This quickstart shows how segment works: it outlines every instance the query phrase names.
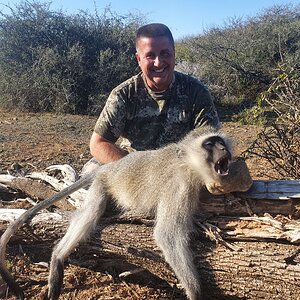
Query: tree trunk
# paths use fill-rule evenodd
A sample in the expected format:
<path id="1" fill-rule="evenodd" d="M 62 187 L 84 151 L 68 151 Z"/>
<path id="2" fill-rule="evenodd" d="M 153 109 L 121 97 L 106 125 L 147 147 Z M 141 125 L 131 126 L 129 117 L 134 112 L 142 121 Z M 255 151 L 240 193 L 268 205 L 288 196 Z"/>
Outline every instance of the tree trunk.
<path id="1" fill-rule="evenodd" d="M 203 289 L 207 299 L 299 299 L 300 287 L 300 261 L 299 257 L 300 227 L 299 213 L 300 207 L 300 186 L 299 181 L 255 181 L 253 186 L 249 192 L 232 194 L 204 199 L 201 203 L 202 210 L 196 221 L 202 232 L 198 235 L 193 236 L 192 244 L 195 255 L 195 263 L 198 267 Z M 152 237 L 153 220 L 140 217 L 125 215 L 123 216 L 108 216 L 102 219 L 98 229 L 89 241 L 79 247 L 78 251 L 82 254 L 80 259 L 75 262 L 83 265 L 85 260 L 89 260 L 89 266 L 95 257 L 94 253 L 98 255 L 104 252 L 114 257 L 122 258 L 133 264 L 144 268 L 173 284 L 177 282 L 175 276 L 163 259 Z M 11 243 L 21 243 L 34 244 L 38 240 L 52 244 L 65 233 L 70 214 L 66 213 L 60 216 L 46 213 L 34 217 L 30 224 L 23 227 L 13 238 Z M 0 214 L 0 232 L 4 231 L 8 223 Z M 204 237 L 203 233 L 207 234 L 210 239 Z"/>

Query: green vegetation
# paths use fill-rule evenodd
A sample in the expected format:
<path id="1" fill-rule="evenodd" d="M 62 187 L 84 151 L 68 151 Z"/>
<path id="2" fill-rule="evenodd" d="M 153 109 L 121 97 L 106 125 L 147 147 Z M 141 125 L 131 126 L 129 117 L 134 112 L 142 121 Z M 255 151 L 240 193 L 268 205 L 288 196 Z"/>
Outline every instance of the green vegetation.
<path id="1" fill-rule="evenodd" d="M 253 112 L 260 118 L 259 108 L 252 108 L 260 94 L 269 88 L 273 81 L 279 64 L 285 63 L 291 66 L 299 64 L 300 58 L 300 6 L 275 6 L 248 20 L 235 19 L 229 20 L 224 27 L 209 28 L 203 35 L 189 38 L 179 42 L 177 46 L 177 54 L 178 68 L 184 71 L 202 79 L 210 88 L 217 102 L 223 105 L 241 105 L 241 110 L 250 109 L 247 115 L 251 116 Z M 240 116 L 245 120 L 246 111 Z"/>
<path id="2" fill-rule="evenodd" d="M 142 17 L 133 15 L 121 17 L 113 13 L 108 9 L 100 16 L 95 10 L 94 16 L 83 11 L 73 15 L 67 15 L 60 11 L 51 10 L 50 5 L 36 1 L 26 1 L 14 7 L 8 14 L 0 14 L 0 107 L 13 108 L 30 111 L 49 111 L 73 113 L 99 113 L 111 89 L 136 72 L 137 65 L 134 53 L 134 35 L 136 28 L 142 24 Z M 239 19 L 231 19 L 222 27 L 211 28 L 199 36 L 185 38 L 176 42 L 177 69 L 199 78 L 206 83 L 213 94 L 218 105 L 235 113 L 234 119 L 245 123 L 263 124 L 267 121 L 265 111 L 269 111 L 268 102 L 262 101 L 262 94 L 269 89 L 277 75 L 278 66 L 283 63 L 291 67 L 298 66 L 300 59 L 300 6 L 274 6 L 256 16 L 245 20 Z"/>
<path id="3" fill-rule="evenodd" d="M 134 55 L 135 49 L 133 40 L 135 31 L 140 24 L 138 17 L 119 17 L 108 10 L 102 15 L 91 15 L 84 12 L 68 16 L 59 11 L 50 10 L 49 5 L 34 1 L 26 1 L 11 9 L 10 14 L 0 14 L 0 105 L 11 109 L 15 108 L 30 111 L 49 111 L 73 113 L 97 113 L 101 108 L 106 97 L 112 88 L 133 74 L 137 66 Z"/>
<path id="4" fill-rule="evenodd" d="M 52 11 L 49 5 L 34 0 L 24 2 L 11 9 L 9 14 L 0 13 L 0 107 L 36 112 L 47 111 L 67 113 L 98 114 L 102 107 L 111 89 L 136 72 L 137 65 L 135 57 L 134 34 L 137 28 L 143 24 L 141 16 L 120 17 L 108 9 L 101 16 L 95 10 L 95 15 L 82 12 L 72 15 L 66 15 L 60 11 Z M 230 117 L 243 123 L 266 124 L 265 128 L 248 150 L 247 154 L 256 155 L 269 162 L 271 171 L 275 169 L 282 178 L 299 178 L 300 152 L 300 97 L 299 93 L 300 69 L 300 5 L 294 6 L 274 6 L 254 17 L 246 19 L 232 19 L 222 27 L 211 28 L 199 36 L 185 38 L 176 42 L 177 69 L 199 78 L 207 84 L 220 108 L 221 115 L 224 110 L 231 113 Z"/>
<path id="5" fill-rule="evenodd" d="M 272 177 L 272 171 L 275 170 L 276 178 L 281 179 L 293 178 L 294 179 L 300 178 L 300 109 L 300 70 L 299 66 L 292 67 L 283 63 L 276 71 L 277 75 L 270 86 L 261 96 L 260 103 L 265 103 L 275 116 L 274 120 L 264 128 L 253 143 L 246 152 L 246 156 L 251 155 L 257 156 L 264 160 L 269 164 L 269 168 L 265 168 L 263 174 Z"/>

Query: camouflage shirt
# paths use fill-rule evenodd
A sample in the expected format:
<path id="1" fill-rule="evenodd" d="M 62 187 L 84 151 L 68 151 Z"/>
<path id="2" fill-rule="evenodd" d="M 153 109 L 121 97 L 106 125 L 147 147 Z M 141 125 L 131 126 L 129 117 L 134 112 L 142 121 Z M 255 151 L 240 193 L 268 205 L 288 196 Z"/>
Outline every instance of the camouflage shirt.
<path id="1" fill-rule="evenodd" d="M 210 94 L 206 87 L 198 80 L 192 77 L 175 71 L 173 81 L 168 90 L 161 92 L 154 92 L 148 88 L 142 73 L 137 74 L 113 89 L 95 125 L 95 132 L 106 139 L 112 142 L 116 142 L 118 138 L 123 137 L 122 143 L 125 148 L 131 147 L 137 150 L 144 150 L 155 149 L 171 142 L 177 141 L 191 130 L 206 123 L 219 128 L 219 121 L 217 113 Z"/>

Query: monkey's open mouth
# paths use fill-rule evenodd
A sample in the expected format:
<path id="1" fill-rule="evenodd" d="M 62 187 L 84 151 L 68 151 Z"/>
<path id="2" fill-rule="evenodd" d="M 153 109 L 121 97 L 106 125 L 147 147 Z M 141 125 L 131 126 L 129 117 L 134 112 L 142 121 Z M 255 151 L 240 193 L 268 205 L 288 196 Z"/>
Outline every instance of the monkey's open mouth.
<path id="1" fill-rule="evenodd" d="M 224 157 L 220 159 L 216 162 L 215 167 L 216 172 L 220 175 L 227 175 L 229 171 L 229 159 L 226 157 Z"/>

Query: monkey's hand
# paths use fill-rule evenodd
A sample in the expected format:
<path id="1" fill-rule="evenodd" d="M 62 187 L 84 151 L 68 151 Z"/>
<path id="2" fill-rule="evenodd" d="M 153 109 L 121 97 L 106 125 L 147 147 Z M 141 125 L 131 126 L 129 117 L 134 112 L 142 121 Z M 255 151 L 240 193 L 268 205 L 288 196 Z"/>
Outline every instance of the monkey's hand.
<path id="1" fill-rule="evenodd" d="M 207 190 L 212 194 L 217 195 L 229 193 L 234 192 L 241 191 L 241 192 L 249 190 L 253 182 L 248 168 L 244 160 L 240 158 L 237 158 L 231 162 L 229 166 L 229 170 L 227 175 L 220 177 L 218 181 L 206 184 Z"/>
<path id="2" fill-rule="evenodd" d="M 206 184 L 206 187 L 209 192 L 214 195 L 219 195 L 229 193 L 231 193 L 227 191 L 220 183 L 214 182 L 212 183 Z"/>

